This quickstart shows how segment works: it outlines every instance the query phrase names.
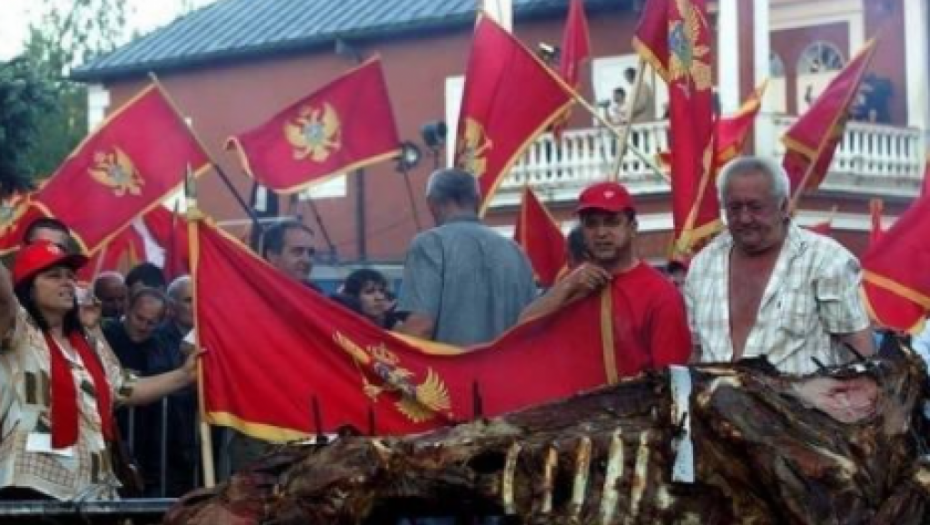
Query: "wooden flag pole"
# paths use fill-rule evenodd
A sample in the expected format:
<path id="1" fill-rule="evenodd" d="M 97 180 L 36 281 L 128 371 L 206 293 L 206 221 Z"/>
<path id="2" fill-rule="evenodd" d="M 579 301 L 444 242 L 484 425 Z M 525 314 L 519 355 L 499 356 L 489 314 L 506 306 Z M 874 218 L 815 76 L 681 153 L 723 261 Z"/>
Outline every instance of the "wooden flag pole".
<path id="1" fill-rule="evenodd" d="M 199 221 L 204 218 L 198 207 L 196 197 L 196 181 L 189 166 L 185 182 L 186 216 L 188 223 L 191 276 L 194 292 L 192 297 L 195 314 L 197 310 L 198 297 L 196 284 L 199 271 L 199 248 L 198 235 Z M 206 413 L 203 384 L 203 363 L 198 359 L 197 381 L 198 395 L 198 427 L 201 449 L 201 459 L 204 476 L 204 487 L 213 488 L 216 484 L 216 475 L 213 457 L 213 445 L 211 429 L 205 418 Z M 194 316 L 195 343 L 198 349 L 201 345 L 201 332 L 198 328 L 198 316 Z"/>
<path id="2" fill-rule="evenodd" d="M 600 123 L 618 138 L 618 140 L 622 137 L 621 132 L 614 126 L 593 106 L 578 93 L 562 81 L 561 83 L 564 89 L 586 110 Z M 643 163 L 667 182 L 670 182 L 670 177 L 659 168 L 652 159 L 651 159 L 637 147 L 635 145 L 627 144 L 627 148 L 637 156 Z"/>
<path id="3" fill-rule="evenodd" d="M 632 115 L 632 111 L 630 111 L 624 124 L 621 133 L 618 138 L 617 155 L 614 162 L 613 168 L 608 175 L 608 179 L 614 182 L 619 179 L 620 171 L 622 167 L 622 162 L 628 146 L 628 141 L 633 122 Z M 628 108 L 635 108 L 640 97 L 646 71 L 647 63 L 641 56 L 638 63 L 636 78 L 632 95 Z"/>

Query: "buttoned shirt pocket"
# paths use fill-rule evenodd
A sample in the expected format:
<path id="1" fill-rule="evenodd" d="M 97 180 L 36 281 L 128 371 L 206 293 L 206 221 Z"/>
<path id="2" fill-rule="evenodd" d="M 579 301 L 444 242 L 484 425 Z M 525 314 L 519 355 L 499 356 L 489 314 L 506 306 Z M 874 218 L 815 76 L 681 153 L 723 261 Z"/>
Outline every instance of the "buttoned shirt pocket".
<path id="1" fill-rule="evenodd" d="M 780 304 L 779 313 L 781 319 L 779 324 L 781 329 L 785 331 L 791 338 L 802 337 L 806 336 L 810 332 L 812 323 L 816 316 L 815 303 L 812 296 L 807 293 L 800 293 L 786 289 L 778 300 Z"/>

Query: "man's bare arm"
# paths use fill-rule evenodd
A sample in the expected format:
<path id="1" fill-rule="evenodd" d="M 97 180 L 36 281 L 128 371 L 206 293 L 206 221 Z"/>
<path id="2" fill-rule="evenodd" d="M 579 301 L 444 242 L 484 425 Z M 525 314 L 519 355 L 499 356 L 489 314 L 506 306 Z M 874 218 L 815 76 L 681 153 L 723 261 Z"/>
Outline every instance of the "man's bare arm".
<path id="1" fill-rule="evenodd" d="M 396 332 L 428 340 L 432 339 L 435 327 L 435 321 L 428 315 L 417 313 L 410 313 L 406 320 L 401 324 L 392 330 Z"/>

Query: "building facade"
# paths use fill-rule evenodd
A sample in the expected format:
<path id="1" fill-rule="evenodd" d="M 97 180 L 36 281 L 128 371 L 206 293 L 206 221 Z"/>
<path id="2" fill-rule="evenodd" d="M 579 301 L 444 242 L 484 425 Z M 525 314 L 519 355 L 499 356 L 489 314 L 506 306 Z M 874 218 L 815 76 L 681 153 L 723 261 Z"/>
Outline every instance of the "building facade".
<path id="1" fill-rule="evenodd" d="M 401 263 L 411 236 L 433 224 L 422 196 L 429 172 L 449 162 L 475 13 L 472 1 L 370 0 L 303 2 L 296 0 L 219 0 L 76 70 L 74 77 L 91 85 L 89 100 L 92 121 L 98 121 L 148 83 L 148 72 L 155 72 L 239 192 L 247 197 L 252 184 L 232 153 L 222 150 L 227 137 L 258 125 L 287 104 L 311 92 L 369 56 L 380 54 L 402 139 L 417 143 L 425 155 L 409 173 L 412 200 L 403 175 L 389 162 L 341 177 L 295 198 L 282 199 L 281 213 L 299 216 L 319 233 L 321 252 L 333 245 L 335 263 Z M 805 225 L 832 219 L 834 236 L 857 253 L 865 249 L 869 228 L 869 199 L 884 198 L 888 223 L 917 196 L 923 176 L 930 114 L 928 0 L 720 0 L 711 4 L 711 18 L 717 30 L 717 86 L 723 115 L 734 110 L 765 76 L 772 80 L 748 151 L 779 157 L 784 150 L 777 138 L 869 38 L 881 34 L 870 72 L 888 96 L 862 121 L 850 122 L 825 183 L 819 191 L 803 199 L 796 220 Z M 511 232 L 521 187 L 530 183 L 568 229 L 574 199 L 585 184 L 603 179 L 613 161 L 608 133 L 577 106 L 564 139 L 557 143 L 546 134 L 530 146 L 504 182 L 488 213 L 489 222 Z M 583 69 L 582 94 L 601 107 L 625 80 L 622 72 L 638 64 L 630 43 L 643 2 L 632 0 L 586 0 L 594 59 Z M 656 261 L 663 259 L 670 237 L 669 187 L 665 178 L 628 153 L 623 162 L 621 177 L 640 201 L 641 256 Z M 514 0 L 514 34 L 533 50 L 540 42 L 559 44 L 568 0 Z M 667 147 L 668 122 L 662 118 L 668 97 L 659 79 L 649 74 L 656 120 L 634 125 L 631 140 L 650 156 Z M 214 174 L 204 177 L 199 193 L 203 210 L 234 230 L 247 223 L 246 215 Z M 446 145 L 427 146 L 421 137 L 422 125 L 443 120 L 450 131 Z"/>

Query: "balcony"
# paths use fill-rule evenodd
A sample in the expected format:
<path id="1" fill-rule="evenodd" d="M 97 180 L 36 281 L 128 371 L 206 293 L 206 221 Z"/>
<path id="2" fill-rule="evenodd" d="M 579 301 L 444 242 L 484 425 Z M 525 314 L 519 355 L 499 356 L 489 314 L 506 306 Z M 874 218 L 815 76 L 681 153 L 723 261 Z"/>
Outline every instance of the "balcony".
<path id="1" fill-rule="evenodd" d="M 919 192 L 925 165 L 925 138 L 920 130 L 857 122 L 850 122 L 832 162 L 829 173 L 822 186 L 823 190 L 859 193 L 871 195 L 914 196 Z M 559 143 L 549 134 L 543 135 L 528 148 L 501 186 L 492 206 L 518 205 L 521 188 L 527 183 L 548 201 L 573 201 L 580 189 L 593 182 L 603 180 L 611 168 L 616 156 L 616 145 L 613 136 L 603 128 L 568 130 Z M 621 181 L 635 194 L 664 193 L 670 191 L 667 176 L 658 174 L 629 150 L 623 159 Z M 668 121 L 633 125 L 629 142 L 636 145 L 648 158 L 655 158 L 657 153 L 668 149 Z M 794 117 L 776 116 L 772 118 L 773 137 L 780 137 L 794 121 Z M 779 158 L 785 153 L 780 141 L 774 139 L 771 151 L 763 153 Z"/>

